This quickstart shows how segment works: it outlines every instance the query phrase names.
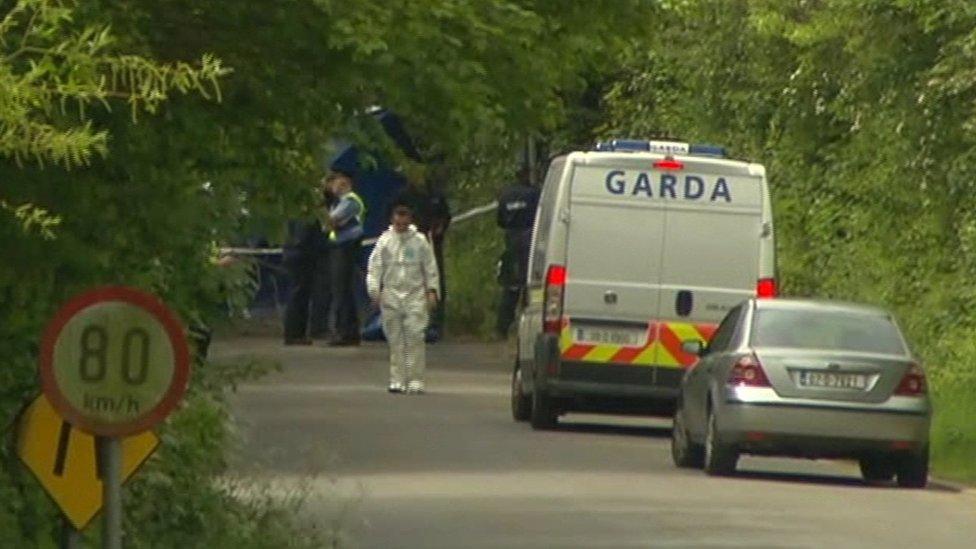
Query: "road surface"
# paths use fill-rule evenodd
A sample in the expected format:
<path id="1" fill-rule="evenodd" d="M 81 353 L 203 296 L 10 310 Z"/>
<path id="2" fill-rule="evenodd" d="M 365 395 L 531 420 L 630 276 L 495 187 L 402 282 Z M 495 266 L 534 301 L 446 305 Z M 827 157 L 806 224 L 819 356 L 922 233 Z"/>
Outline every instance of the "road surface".
<path id="1" fill-rule="evenodd" d="M 307 513 L 323 529 L 340 522 L 345 545 L 374 548 L 579 547 L 712 547 L 893 548 L 976 547 L 976 494 L 940 486 L 920 491 L 863 485 L 854 465 L 840 462 L 744 458 L 735 478 L 709 478 L 699 471 L 675 469 L 669 460 L 669 420 L 587 415 L 563 416 L 558 432 L 538 432 L 511 419 L 508 400 L 509 351 L 502 345 L 443 343 L 429 348 L 428 394 L 417 396 L 387 394 L 386 348 L 374 344 L 357 348 L 283 347 L 272 339 L 240 339 L 216 342 L 214 354 L 221 360 L 244 356 L 275 358 L 285 370 L 241 388 L 233 403 L 246 439 L 241 469 L 254 477 L 304 485 L 313 493 Z"/>

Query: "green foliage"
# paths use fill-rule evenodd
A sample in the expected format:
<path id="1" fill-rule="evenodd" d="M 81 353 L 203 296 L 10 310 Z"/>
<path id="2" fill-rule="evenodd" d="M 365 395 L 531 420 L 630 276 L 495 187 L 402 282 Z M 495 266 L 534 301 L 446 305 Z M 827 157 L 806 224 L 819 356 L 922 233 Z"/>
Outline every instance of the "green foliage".
<path id="1" fill-rule="evenodd" d="M 165 63 L 123 51 L 103 16 L 94 18 L 73 1 L 18 0 L 0 21 L 0 218 L 0 238 L 5 244 L 0 274 L 0 350 L 7 360 L 0 372 L 0 425 L 7 428 L 22 404 L 37 392 L 35 359 L 39 334 L 45 320 L 68 295 L 94 284 L 129 283 L 161 293 L 195 327 L 210 321 L 222 304 L 246 297 L 248 274 L 245 265 L 218 270 L 213 263 L 212 242 L 235 227 L 242 203 L 232 189 L 203 189 L 201 176 L 176 149 L 164 146 L 172 137 L 192 139 L 200 135 L 181 129 L 185 120 L 153 119 L 134 126 L 138 112 L 157 113 L 175 91 L 219 100 L 218 78 L 228 74 L 217 59 L 204 53 L 198 67 L 181 62 Z M 128 544 L 136 547 L 177 546 L 301 547 L 319 547 L 322 540 L 301 533 L 293 513 L 296 499 L 243 500 L 216 484 L 215 479 L 224 472 L 224 455 L 235 447 L 223 392 L 254 367 L 210 367 L 200 362 L 186 406 L 163 429 L 164 446 L 129 488 L 131 506 L 127 506 Z M 0 448 L 0 547 L 54 547 L 60 522 L 56 509 L 5 443 Z M 105 159 L 111 137 L 116 139 L 112 157 Z M 112 105 L 120 103 L 129 107 L 116 115 Z M 88 534 L 97 537 L 97 526 Z"/>
<path id="2" fill-rule="evenodd" d="M 493 215 L 488 215 L 457 227 L 448 233 L 445 255 L 448 298 L 447 324 L 452 333 L 469 334 L 488 337 L 494 334 L 497 310 L 501 289 L 496 279 L 497 263 L 503 250 L 503 235 L 495 225 Z"/>
<path id="3" fill-rule="evenodd" d="M 21 231 L 26 234 L 35 234 L 46 239 L 55 239 L 54 229 L 60 224 L 61 218 L 52 215 L 42 208 L 37 207 L 31 204 L 22 204 L 16 207 L 12 206 L 4 201 L 0 200 L 0 211 L 10 215 L 20 224 Z"/>
<path id="4" fill-rule="evenodd" d="M 974 375 L 972 339 L 976 332 L 976 264 L 973 172 L 976 83 L 972 73 L 976 15 L 971 3 L 912 0 L 893 2 L 830 0 L 822 2 L 730 2 L 702 0 L 684 2 L 653 22 L 653 45 L 632 51 L 628 74 L 607 93 L 609 115 L 606 135 L 642 135 L 662 133 L 728 145 L 735 155 L 767 164 L 777 217 L 780 274 L 786 293 L 872 302 L 894 308 L 928 368 L 939 407 L 933 433 L 934 464 L 944 474 L 960 473 L 961 456 L 976 456 L 976 430 L 966 418 L 976 411 L 976 400 L 958 397 Z"/>
<path id="5" fill-rule="evenodd" d="M 89 164 L 93 154 L 106 154 L 108 134 L 103 130 L 95 130 L 86 116 L 86 110 L 93 102 L 110 109 L 108 99 L 121 99 L 129 103 L 133 119 L 142 110 L 153 112 L 175 91 L 220 95 L 216 80 L 227 73 L 217 58 L 204 54 L 198 68 L 185 63 L 166 65 L 140 56 L 113 53 L 111 49 L 115 39 L 107 25 L 77 25 L 74 0 L 17 0 L 0 21 L 0 156 L 12 157 L 19 163 L 29 157 L 38 162 L 52 161 L 66 167 Z"/>
<path id="6" fill-rule="evenodd" d="M 556 3 L 541 1 L 461 2 L 454 0 L 435 0 L 424 2 L 370 0 L 352 3 L 339 0 L 315 0 L 314 4 L 329 24 L 328 43 L 338 59 L 324 73 L 340 87 L 358 91 L 360 105 L 382 104 L 405 116 L 414 135 L 420 135 L 431 148 L 458 159 L 480 155 L 485 145 L 496 147 L 515 136 L 555 128 L 564 122 L 566 100 L 585 86 L 580 74 L 587 66 L 600 62 L 613 51 L 631 26 L 632 16 L 649 11 L 639 2 Z"/>

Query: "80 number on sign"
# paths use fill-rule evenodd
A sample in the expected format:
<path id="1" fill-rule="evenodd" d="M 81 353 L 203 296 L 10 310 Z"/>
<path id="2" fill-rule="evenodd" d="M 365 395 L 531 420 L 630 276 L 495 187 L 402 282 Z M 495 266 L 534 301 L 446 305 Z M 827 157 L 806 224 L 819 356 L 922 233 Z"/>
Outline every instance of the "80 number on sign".
<path id="1" fill-rule="evenodd" d="M 81 334 L 80 378 L 85 382 L 96 383 L 104 381 L 106 376 L 108 357 L 108 332 L 104 326 L 96 325 L 87 325 Z M 141 385 L 147 380 L 149 368 L 150 337 L 148 332 L 141 328 L 135 327 L 128 330 L 123 337 L 121 352 L 121 368 L 122 380 L 131 385 Z M 132 347 L 138 344 L 139 352 L 136 373 L 133 373 Z"/>
<path id="2" fill-rule="evenodd" d="M 153 296 L 130 288 L 112 287 L 83 294 L 65 305 L 49 326 L 42 345 L 41 375 L 44 391 L 55 408 L 73 424 L 94 434 L 109 436 L 132 434 L 149 428 L 168 414 L 183 393 L 188 376 L 188 352 L 182 328 L 165 306 Z"/>

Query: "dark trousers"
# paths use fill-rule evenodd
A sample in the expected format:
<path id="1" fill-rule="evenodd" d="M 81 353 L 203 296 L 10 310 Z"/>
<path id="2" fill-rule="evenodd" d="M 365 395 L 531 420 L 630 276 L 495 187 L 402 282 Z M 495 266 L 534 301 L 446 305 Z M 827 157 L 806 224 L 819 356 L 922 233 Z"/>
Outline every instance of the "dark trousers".
<path id="1" fill-rule="evenodd" d="M 289 340 L 310 337 L 324 337 L 328 332 L 328 313 L 331 299 L 328 256 L 325 252 L 303 254 L 288 261 L 286 265 L 292 282 L 291 292 L 286 307 L 284 326 L 285 339 Z"/>
<path id="2" fill-rule="evenodd" d="M 335 306 L 335 331 L 338 338 L 344 340 L 359 339 L 359 325 L 355 295 L 355 279 L 358 271 L 357 262 L 360 249 L 360 241 L 355 241 L 333 246 L 330 253 L 331 273 L 331 288 Z"/>
<path id="3" fill-rule="evenodd" d="M 443 237 L 435 237 L 431 239 L 437 265 L 439 278 L 439 301 L 436 309 L 431 316 L 430 323 L 431 327 L 441 330 L 444 324 L 447 294 L 446 287 L 446 280 L 444 264 L 443 245 Z"/>
<path id="4" fill-rule="evenodd" d="M 515 318 L 516 313 L 522 288 L 518 286 L 503 286 L 501 293 L 497 316 L 496 331 L 499 336 L 506 337 Z"/>
<path id="5" fill-rule="evenodd" d="M 531 229 L 512 229 L 506 231 L 505 248 L 501 263 L 500 282 L 503 283 L 499 305 L 496 327 L 497 334 L 502 337 L 506 337 L 516 314 L 525 281 L 531 237 Z"/>

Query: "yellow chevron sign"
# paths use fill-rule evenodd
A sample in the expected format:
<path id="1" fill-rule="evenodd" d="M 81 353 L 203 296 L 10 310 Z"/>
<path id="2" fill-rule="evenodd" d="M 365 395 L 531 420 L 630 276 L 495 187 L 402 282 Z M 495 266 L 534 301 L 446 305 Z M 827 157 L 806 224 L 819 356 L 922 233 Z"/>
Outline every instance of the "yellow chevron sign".
<path id="1" fill-rule="evenodd" d="M 20 415 L 17 430 L 17 454 L 60 508 L 76 529 L 83 530 L 102 507 L 102 484 L 99 473 L 95 437 L 74 428 L 60 417 L 45 397 L 41 394 Z M 124 438 L 122 444 L 122 475 L 124 483 L 155 450 L 160 442 L 158 438 L 151 430 L 140 434 Z"/>

